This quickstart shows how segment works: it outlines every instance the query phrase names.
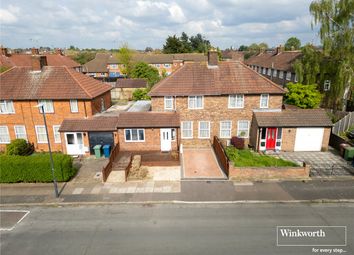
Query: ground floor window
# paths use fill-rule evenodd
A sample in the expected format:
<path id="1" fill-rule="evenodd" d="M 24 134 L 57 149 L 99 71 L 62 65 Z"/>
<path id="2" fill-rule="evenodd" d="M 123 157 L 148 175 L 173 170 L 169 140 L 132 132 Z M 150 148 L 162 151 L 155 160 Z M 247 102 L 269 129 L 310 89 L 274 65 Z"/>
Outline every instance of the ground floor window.
<path id="1" fill-rule="evenodd" d="M 125 129 L 125 141 L 128 142 L 141 142 L 145 141 L 145 134 L 144 129 Z"/>
<path id="2" fill-rule="evenodd" d="M 185 138 L 189 139 L 187 138 L 193 138 L 193 122 L 191 121 L 184 121 L 181 126 L 182 128 L 182 138 L 187 139 Z"/>
<path id="3" fill-rule="evenodd" d="M 23 139 L 27 140 L 27 138 L 25 126 L 21 125 L 17 125 L 19 126 L 14 126 L 15 133 L 16 137 L 16 139 Z"/>
<path id="4" fill-rule="evenodd" d="M 220 138 L 231 138 L 231 132 L 232 122 L 230 121 L 221 121 L 220 124 Z"/>
<path id="5" fill-rule="evenodd" d="M 239 121 L 238 122 L 237 131 L 237 135 L 238 137 L 247 138 L 249 137 L 249 121 L 245 120 L 241 120 Z"/>
<path id="6" fill-rule="evenodd" d="M 55 143 L 61 143 L 61 139 L 59 131 L 60 125 L 53 125 L 53 130 Z"/>
<path id="7" fill-rule="evenodd" d="M 40 143 L 46 143 L 48 142 L 47 137 L 45 126 L 35 126 L 36 133 L 37 137 L 37 142 Z"/>
<path id="8" fill-rule="evenodd" d="M 201 139 L 210 138 L 210 122 L 208 121 L 200 121 L 199 124 L 199 131 L 198 138 L 203 138 Z"/>
<path id="9" fill-rule="evenodd" d="M 0 126 L 0 142 L 1 144 L 5 144 L 10 143 L 10 138 L 8 128 L 7 126 Z"/>

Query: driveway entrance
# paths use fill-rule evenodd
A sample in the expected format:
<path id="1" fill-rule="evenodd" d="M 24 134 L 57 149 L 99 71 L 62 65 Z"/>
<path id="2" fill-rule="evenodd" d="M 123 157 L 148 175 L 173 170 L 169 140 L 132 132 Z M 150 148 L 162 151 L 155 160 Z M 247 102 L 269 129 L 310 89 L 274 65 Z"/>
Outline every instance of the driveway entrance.
<path id="1" fill-rule="evenodd" d="M 197 178 L 206 179 L 204 178 L 211 179 L 225 179 L 227 178 L 223 173 L 217 161 L 217 159 L 212 149 L 213 148 L 207 148 L 203 149 L 197 148 L 199 149 L 184 149 L 182 156 L 183 162 L 182 160 L 183 166 L 183 178 Z"/>

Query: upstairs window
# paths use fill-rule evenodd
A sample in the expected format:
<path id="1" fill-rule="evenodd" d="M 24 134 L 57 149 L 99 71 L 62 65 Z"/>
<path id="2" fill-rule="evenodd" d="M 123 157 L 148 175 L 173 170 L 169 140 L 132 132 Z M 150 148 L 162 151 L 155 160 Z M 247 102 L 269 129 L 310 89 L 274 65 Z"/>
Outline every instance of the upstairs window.
<path id="1" fill-rule="evenodd" d="M 237 94 L 235 95 L 229 95 L 229 100 L 228 107 L 231 108 L 243 108 L 244 106 L 244 95 L 242 94 Z"/>
<path id="2" fill-rule="evenodd" d="M 284 71 L 279 71 L 279 78 L 282 79 L 284 78 Z"/>
<path id="3" fill-rule="evenodd" d="M 273 75 L 271 76 L 276 77 L 277 77 L 277 70 L 275 68 L 273 71 Z"/>
<path id="4" fill-rule="evenodd" d="M 324 91 L 329 91 L 330 90 L 330 86 L 331 84 L 330 80 L 325 80 L 324 83 Z"/>
<path id="5" fill-rule="evenodd" d="M 173 110 L 174 108 L 173 101 L 173 97 L 171 96 L 165 96 L 164 99 L 164 109 L 167 110 Z"/>
<path id="6" fill-rule="evenodd" d="M 14 107 L 13 105 L 13 101 L 11 100 L 0 100 L 0 113 L 3 114 L 8 114 L 15 113 Z"/>
<path id="7" fill-rule="evenodd" d="M 188 99 L 188 108 L 191 109 L 203 109 L 203 96 L 189 96 Z"/>
<path id="8" fill-rule="evenodd" d="M 270 68 L 268 69 L 267 70 L 267 75 L 270 76 L 271 76 L 271 73 L 272 69 Z"/>
<path id="9" fill-rule="evenodd" d="M 43 105 L 44 112 L 47 113 L 54 113 L 53 100 L 38 100 L 38 103 L 39 105 Z M 39 110 L 41 114 L 42 112 L 42 107 L 39 107 Z"/>
<path id="10" fill-rule="evenodd" d="M 286 75 L 286 80 L 290 81 L 291 79 L 291 72 L 287 72 Z"/>
<path id="11" fill-rule="evenodd" d="M 269 95 L 267 94 L 261 94 L 260 101 L 260 108 L 268 108 Z"/>
<path id="12" fill-rule="evenodd" d="M 78 101 L 74 99 L 75 100 L 70 100 L 70 109 L 72 113 L 77 113 L 79 111 L 78 108 Z"/>
<path id="13" fill-rule="evenodd" d="M 262 74 L 266 74 L 267 71 L 266 68 L 262 67 Z"/>

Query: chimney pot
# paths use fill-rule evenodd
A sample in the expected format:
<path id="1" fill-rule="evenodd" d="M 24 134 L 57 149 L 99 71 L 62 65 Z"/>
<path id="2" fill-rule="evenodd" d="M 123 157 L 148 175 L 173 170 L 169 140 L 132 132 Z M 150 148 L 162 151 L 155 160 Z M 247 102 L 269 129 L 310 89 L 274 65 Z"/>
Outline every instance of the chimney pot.
<path id="1" fill-rule="evenodd" d="M 61 48 L 58 48 L 55 50 L 56 54 L 61 55 L 63 55 L 63 52 Z"/>
<path id="2" fill-rule="evenodd" d="M 275 51 L 276 55 L 277 55 L 281 53 L 282 51 L 283 53 L 283 46 L 282 45 L 278 45 L 280 46 L 276 47 L 276 53 Z"/>
<path id="3" fill-rule="evenodd" d="M 39 49 L 37 48 L 33 48 L 31 49 L 32 55 L 39 55 Z"/>
<path id="4" fill-rule="evenodd" d="M 212 66 L 210 67 L 216 66 L 217 68 L 218 64 L 218 52 L 214 50 L 210 50 L 209 52 L 208 50 L 208 66 Z"/>
<path id="5" fill-rule="evenodd" d="M 33 55 L 32 58 L 32 70 L 35 71 L 41 71 L 44 66 L 47 66 L 47 60 L 46 56 Z"/>

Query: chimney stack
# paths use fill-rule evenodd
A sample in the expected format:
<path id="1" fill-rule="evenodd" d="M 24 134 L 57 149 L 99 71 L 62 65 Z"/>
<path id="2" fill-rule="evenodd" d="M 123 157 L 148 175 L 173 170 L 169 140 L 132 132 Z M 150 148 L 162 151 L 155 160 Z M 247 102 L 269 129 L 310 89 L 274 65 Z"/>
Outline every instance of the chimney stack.
<path id="1" fill-rule="evenodd" d="M 277 55 L 283 52 L 284 49 L 282 45 L 278 45 L 280 46 L 276 47 L 275 55 Z"/>
<path id="2" fill-rule="evenodd" d="M 58 48 L 55 50 L 56 54 L 61 55 L 63 55 L 63 52 L 61 48 Z"/>
<path id="3" fill-rule="evenodd" d="M 33 55 L 31 61 L 32 59 L 32 70 L 35 71 L 41 71 L 44 66 L 47 66 L 47 60 L 46 56 Z"/>
<path id="4" fill-rule="evenodd" d="M 211 67 L 217 67 L 218 65 L 218 52 L 215 50 L 209 50 L 208 53 L 208 66 Z"/>
<path id="5" fill-rule="evenodd" d="M 39 55 L 39 49 L 37 48 L 33 48 L 31 49 L 32 55 Z"/>
<path id="6" fill-rule="evenodd" d="M 8 56 L 9 56 L 8 51 L 8 49 L 4 47 L 1 47 L 1 55 Z"/>

